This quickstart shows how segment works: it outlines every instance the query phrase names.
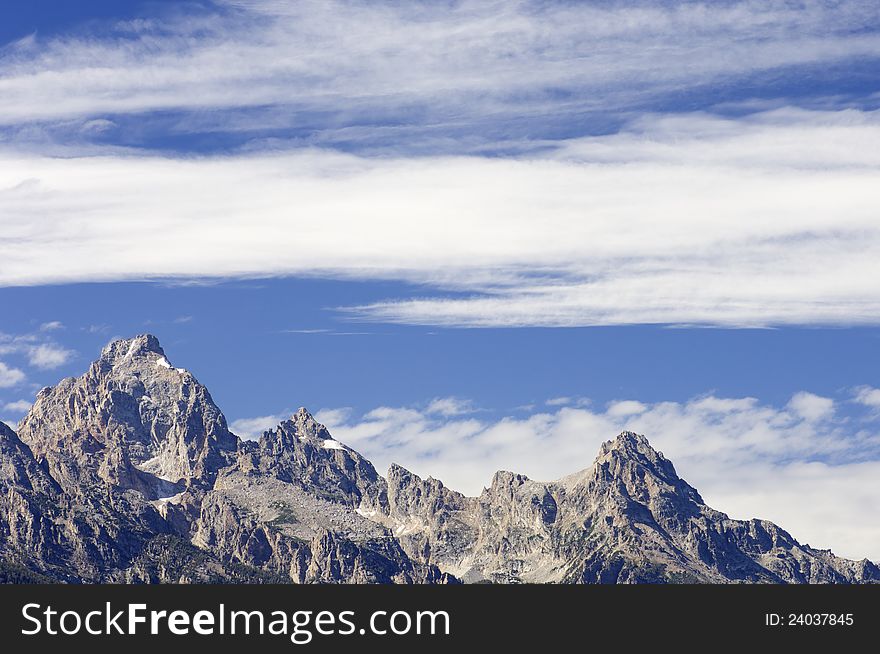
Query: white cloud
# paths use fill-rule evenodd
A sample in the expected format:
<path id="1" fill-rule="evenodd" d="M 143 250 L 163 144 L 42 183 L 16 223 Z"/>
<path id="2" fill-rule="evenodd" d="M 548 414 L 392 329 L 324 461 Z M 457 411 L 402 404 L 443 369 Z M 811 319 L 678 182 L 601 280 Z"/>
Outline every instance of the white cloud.
<path id="1" fill-rule="evenodd" d="M 321 417 L 336 438 L 369 457 L 382 472 L 393 460 L 422 475 L 437 477 L 453 488 L 476 495 L 498 469 L 516 470 L 536 479 L 552 480 L 590 466 L 601 443 L 627 428 L 644 434 L 674 462 L 680 474 L 700 490 L 708 504 L 737 518 L 761 517 L 773 520 L 813 546 L 828 547 L 845 556 L 880 558 L 880 480 L 880 433 L 858 429 L 842 417 L 827 412 L 823 421 L 803 394 L 798 394 L 805 416 L 792 411 L 790 406 L 772 407 L 752 398 L 697 397 L 687 402 L 638 403 L 645 408 L 637 414 L 622 415 L 616 402 L 604 411 L 565 407 L 546 413 L 479 421 L 466 417 L 444 417 L 409 408 L 380 407 L 358 418 L 347 412 L 334 421 L 329 413 Z"/>
<path id="2" fill-rule="evenodd" d="M 239 419 L 232 421 L 229 426 L 230 430 L 241 438 L 253 440 L 258 439 L 262 433 L 275 427 L 289 417 L 289 413 L 283 414 L 271 415 Z"/>
<path id="3" fill-rule="evenodd" d="M 170 17 L 121 23 L 100 32 L 43 39 L 37 35 L 5 49 L 0 60 L 0 121 L 12 124 L 54 120 L 75 122 L 78 130 L 90 132 L 115 129 L 108 116 L 163 110 L 192 110 L 187 127 L 199 121 L 215 127 L 218 109 L 270 108 L 258 117 L 235 116 L 225 128 L 270 127 L 285 119 L 303 123 L 327 113 L 357 135 L 346 117 L 365 112 L 392 119 L 420 115 L 425 125 L 528 116 L 582 113 L 598 106 L 625 106 L 666 93 L 790 66 L 833 63 L 880 55 L 880 36 L 864 27 L 879 21 L 875 2 L 789 4 L 784 2 L 674 3 L 670 6 L 633 5 L 629 2 L 591 3 L 490 3 L 466 1 L 450 5 L 350 2 L 280 3 L 229 1 L 227 15 L 187 15 L 183 10 Z"/>
<path id="4" fill-rule="evenodd" d="M 648 407 L 641 402 L 633 400 L 625 400 L 621 401 L 612 402 L 608 407 L 606 411 L 607 414 L 614 417 L 624 417 L 637 415 L 646 411 Z"/>
<path id="5" fill-rule="evenodd" d="M 880 409 L 880 389 L 867 386 L 862 386 L 855 389 L 854 401 L 865 406 Z"/>
<path id="6" fill-rule="evenodd" d="M 19 353 L 26 350 L 32 344 L 37 341 L 37 336 L 30 334 L 16 335 L 0 332 L 0 355 Z"/>
<path id="7" fill-rule="evenodd" d="M 0 387 L 5 388 L 16 386 L 23 382 L 26 378 L 25 373 L 17 368 L 11 367 L 0 360 Z"/>
<path id="8" fill-rule="evenodd" d="M 298 275 L 396 279 L 429 285 L 426 296 L 356 308 L 354 318 L 421 324 L 486 326 L 672 323 L 750 326 L 773 324 L 875 324 L 880 314 L 880 287 L 872 283 L 880 250 L 880 228 L 876 220 L 880 150 L 880 113 L 852 112 L 780 114 L 776 112 L 741 122 L 694 116 L 694 133 L 680 134 L 689 119 L 645 121 L 616 136 L 581 140 L 540 158 L 429 157 L 417 159 L 367 158 L 316 151 L 178 160 L 159 157 L 110 156 L 50 158 L 0 151 L 0 228 L 8 238 L 0 239 L 0 285 L 174 277 Z M 459 291 L 453 300 L 442 295 L 445 289 Z M 613 152 L 625 145 L 626 161 Z"/>
<path id="9" fill-rule="evenodd" d="M 54 369 L 63 365 L 69 361 L 75 353 L 71 350 L 55 345 L 45 343 L 28 348 L 28 359 L 31 365 L 41 369 Z"/>
<path id="10" fill-rule="evenodd" d="M 317 421 L 323 424 L 339 424 L 348 420 L 352 412 L 351 408 L 346 407 L 332 409 L 324 408 L 315 413 L 314 416 Z"/>
<path id="11" fill-rule="evenodd" d="M 476 410 L 470 400 L 466 400 L 454 397 L 444 397 L 440 398 L 436 398 L 430 402 L 424 412 L 430 415 L 437 414 L 448 417 L 472 413 Z"/>
<path id="12" fill-rule="evenodd" d="M 591 402 L 590 398 L 580 397 L 561 396 L 547 399 L 544 404 L 551 407 L 572 406 L 588 406 Z"/>
<path id="13" fill-rule="evenodd" d="M 64 329 L 63 323 L 59 321 L 52 321 L 41 324 L 39 329 L 43 332 Z"/>
<path id="14" fill-rule="evenodd" d="M 26 413 L 31 408 L 32 404 L 31 402 L 24 400 L 20 400 L 16 401 L 10 402 L 4 405 L 4 410 L 15 413 Z"/>
<path id="15" fill-rule="evenodd" d="M 788 408 L 798 415 L 806 420 L 815 421 L 824 419 L 830 417 L 834 411 L 834 401 L 830 398 L 823 397 L 807 392 L 800 392 L 793 396 L 788 404 Z"/>
<path id="16" fill-rule="evenodd" d="M 72 350 L 66 348 L 49 341 L 44 341 L 45 336 L 41 333 L 64 328 L 60 322 L 45 323 L 40 328 L 40 333 L 35 333 L 14 335 L 0 332 L 0 354 L 22 354 L 26 356 L 29 364 L 43 370 L 58 368 L 68 362 L 76 353 Z M 0 219 L 0 226 L 2 226 L 2 219 Z"/>

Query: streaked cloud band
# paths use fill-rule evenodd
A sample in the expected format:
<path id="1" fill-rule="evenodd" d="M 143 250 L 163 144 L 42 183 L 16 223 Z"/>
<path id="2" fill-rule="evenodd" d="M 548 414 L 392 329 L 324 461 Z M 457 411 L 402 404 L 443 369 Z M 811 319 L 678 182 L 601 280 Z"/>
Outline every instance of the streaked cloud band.
<path id="1" fill-rule="evenodd" d="M 512 158 L 460 157 L 374 158 L 314 150 L 270 154 L 185 158 L 115 154 L 62 158 L 0 150 L 0 285 L 23 285 L 97 280 L 294 275 L 397 280 L 427 285 L 421 298 L 344 308 L 357 318 L 406 323 L 467 326 L 576 325 L 655 323 L 754 326 L 790 324 L 878 324 L 880 291 L 874 280 L 880 249 L 880 184 L 880 118 L 876 112 L 776 110 L 744 119 L 724 119 L 705 115 L 643 118 L 618 135 L 567 140 L 545 154 Z"/>

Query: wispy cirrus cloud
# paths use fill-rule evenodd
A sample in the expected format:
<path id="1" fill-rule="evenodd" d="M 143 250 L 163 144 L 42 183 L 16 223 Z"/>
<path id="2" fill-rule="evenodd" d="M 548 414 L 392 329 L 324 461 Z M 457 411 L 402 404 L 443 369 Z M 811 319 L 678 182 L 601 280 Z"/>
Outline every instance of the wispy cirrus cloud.
<path id="1" fill-rule="evenodd" d="M 687 117 L 644 119 L 614 136 L 577 139 L 543 155 L 502 159 L 477 157 L 373 158 L 317 151 L 179 160 L 160 156 L 52 158 L 0 152 L 0 285 L 18 285 L 102 280 L 290 275 L 399 280 L 425 285 L 422 296 L 341 308 L 353 319 L 414 324 L 478 327 L 608 325 L 649 323 L 727 326 L 876 324 L 880 315 L 880 291 L 873 281 L 880 252 L 880 227 L 877 223 L 880 117 L 877 111 L 811 112 L 778 110 L 737 120 L 697 115 L 692 132 L 686 132 Z"/>
<path id="2" fill-rule="evenodd" d="M 553 407 L 574 406 L 588 406 L 591 402 L 590 398 L 580 397 L 558 396 L 548 399 L 543 403 L 547 406 Z"/>
<path id="3" fill-rule="evenodd" d="M 60 321 L 55 320 L 53 321 L 46 322 L 40 325 L 39 330 L 42 332 L 46 332 L 59 330 L 64 329 L 64 324 Z"/>
<path id="4" fill-rule="evenodd" d="M 456 397 L 440 397 L 432 400 L 425 409 L 425 412 L 430 415 L 435 414 L 447 417 L 465 415 L 478 411 L 470 400 Z"/>
<path id="5" fill-rule="evenodd" d="M 274 3 L 229 1 L 217 11 L 184 9 L 57 38 L 29 37 L 0 51 L 0 218 L 0 286 L 141 279 L 291 275 L 398 280 L 423 285 L 421 297 L 391 298 L 341 309 L 354 320 L 471 327 L 568 326 L 658 323 L 736 327 L 799 324 L 877 324 L 880 296 L 871 281 L 880 245 L 876 216 L 880 120 L 876 111 L 840 108 L 849 101 L 824 98 L 827 111 L 792 109 L 784 98 L 751 97 L 765 72 L 784 79 L 815 79 L 818 68 L 862 66 L 880 57 L 880 8 L 872 2 L 578 3 L 457 3 L 453 6 L 388 3 Z M 173 156 L 173 139 L 202 131 L 223 144 L 232 132 L 254 132 L 246 148 L 200 157 Z M 687 93 L 709 97 L 693 104 L 736 117 L 677 111 L 667 98 Z M 167 154 L 140 154 L 124 146 L 149 144 L 151 128 Z M 854 107 L 877 106 L 863 91 Z"/>
<path id="6" fill-rule="evenodd" d="M 451 136 L 474 140 L 490 129 L 496 134 L 565 131 L 595 110 L 625 110 L 711 84 L 727 86 L 791 67 L 828 66 L 880 56 L 880 9 L 871 1 L 790 3 L 753 1 L 660 3 L 632 1 L 573 3 L 463 1 L 453 4 L 370 2 L 277 3 L 231 0 L 215 3 L 219 11 L 172 11 L 147 19 L 103 25 L 100 31 L 45 38 L 36 35 L 8 45 L 0 53 L 0 123 L 16 126 L 47 122 L 64 131 L 107 136 L 126 115 L 158 115 L 159 127 L 167 132 L 269 131 L 296 126 L 292 138 L 301 143 L 369 141 L 386 148 L 389 134 L 412 141 L 413 133 L 436 149 Z"/>

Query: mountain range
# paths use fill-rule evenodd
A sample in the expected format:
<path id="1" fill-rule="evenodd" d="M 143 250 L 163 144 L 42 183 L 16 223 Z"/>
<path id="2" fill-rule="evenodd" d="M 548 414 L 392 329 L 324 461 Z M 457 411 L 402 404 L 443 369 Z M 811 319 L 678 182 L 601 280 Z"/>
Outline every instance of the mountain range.
<path id="1" fill-rule="evenodd" d="M 395 464 L 383 478 L 366 458 L 337 440 L 303 408 L 254 441 L 235 436 L 208 391 L 189 371 L 172 366 L 155 336 L 143 335 L 109 344 L 84 375 L 41 390 L 15 432 L 0 422 L 0 582 L 133 583 L 863 583 L 880 582 L 880 568 L 869 560 L 851 561 L 800 543 L 783 529 L 766 520 L 735 520 L 705 504 L 697 490 L 678 476 L 673 465 L 642 436 L 628 431 L 603 444 L 592 466 L 555 482 L 541 482 L 500 470 L 478 497 L 467 497 L 429 476 L 426 480 Z"/>

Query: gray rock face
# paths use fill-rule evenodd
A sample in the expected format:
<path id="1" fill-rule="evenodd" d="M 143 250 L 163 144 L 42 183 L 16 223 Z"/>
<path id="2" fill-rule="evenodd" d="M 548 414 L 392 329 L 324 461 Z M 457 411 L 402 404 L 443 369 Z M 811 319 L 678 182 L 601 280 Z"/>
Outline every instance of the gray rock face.
<path id="1" fill-rule="evenodd" d="M 801 544 L 773 523 L 757 520 L 737 521 L 705 505 L 698 492 L 677 475 L 672 463 L 652 448 L 644 437 L 627 431 L 603 445 L 593 467 L 553 483 L 539 483 L 509 472 L 497 472 L 490 487 L 477 498 L 456 497 L 450 502 L 425 502 L 425 497 L 437 497 L 436 482 L 427 485 L 412 474 L 391 470 L 388 483 L 401 489 L 388 488 L 394 515 L 409 515 L 411 527 L 401 541 L 411 556 L 435 563 L 466 581 L 600 583 L 867 583 L 880 581 L 880 569 L 868 560 L 853 562 Z"/>
<path id="2" fill-rule="evenodd" d="M 44 581 L 150 583 L 207 582 L 383 583 L 530 582 L 598 583 L 683 582 L 860 583 L 880 581 L 880 571 L 871 561 L 850 561 L 804 546 L 771 522 L 733 520 L 705 505 L 696 490 L 678 477 L 672 464 L 641 436 L 626 432 L 604 445 L 592 467 L 556 482 L 542 483 L 511 472 L 498 472 L 479 497 L 465 497 L 432 478 L 423 479 L 394 464 L 384 480 L 364 457 L 336 440 L 304 408 L 255 441 L 242 441 L 232 434 L 207 390 L 187 371 L 173 367 L 155 337 L 146 335 L 109 344 L 85 374 L 41 391 L 17 434 L 0 423 L 0 581 Z"/>
<path id="3" fill-rule="evenodd" d="M 213 402 L 207 390 L 187 371 L 172 367 L 155 336 L 146 335 L 109 344 L 83 377 L 63 379 L 57 386 L 44 389 L 39 393 L 32 409 L 19 426 L 19 436 L 30 445 L 35 457 L 48 462 L 50 472 L 68 492 L 76 492 L 86 484 L 105 483 L 114 487 L 138 490 L 151 499 L 165 495 L 179 484 L 209 485 L 219 469 L 231 461 L 237 449 L 237 438 L 229 432 L 223 415 Z"/>
<path id="4" fill-rule="evenodd" d="M 106 488 L 100 493 L 79 493 L 69 496 L 50 474 L 46 460 L 39 464 L 27 446 L 5 424 L 0 427 L 0 581 L 9 578 L 37 581 L 53 580 L 73 582 L 100 579 L 103 570 L 110 570 L 137 553 L 148 538 L 166 530 L 164 521 L 139 493 Z"/>
<path id="5" fill-rule="evenodd" d="M 10 563 L 20 565 L 37 575 L 39 574 L 39 561 L 42 557 L 49 563 L 62 563 L 54 555 L 51 545 L 58 538 L 54 522 L 54 503 L 59 489 L 48 474 L 36 462 L 27 446 L 4 423 L 0 423 L 0 546 L 0 550 Z"/>
<path id="6" fill-rule="evenodd" d="M 336 441 L 304 409 L 256 443 L 242 441 L 229 431 L 224 417 L 207 390 L 188 371 L 173 367 L 155 337 L 146 335 L 109 344 L 82 377 L 62 380 L 57 386 L 43 390 L 19 427 L 19 434 L 2 432 L 1 483 L 10 487 L 0 518 L 0 548 L 4 561 L 39 575 L 66 581 L 178 582 L 183 581 L 279 581 L 338 583 L 445 583 L 452 579 L 434 567 L 410 559 L 387 530 L 356 512 L 359 507 L 380 507 L 386 504 L 385 483 L 368 461 Z"/>
<path id="7" fill-rule="evenodd" d="M 387 496 L 385 484 L 370 462 L 354 451 L 335 440 L 305 409 L 301 408 L 296 414 L 273 429 L 264 433 L 255 447 L 245 442 L 238 456 L 237 468 L 243 472 L 257 476 L 267 476 L 296 485 L 316 497 L 356 508 L 363 505 L 369 508 L 387 508 Z"/>

